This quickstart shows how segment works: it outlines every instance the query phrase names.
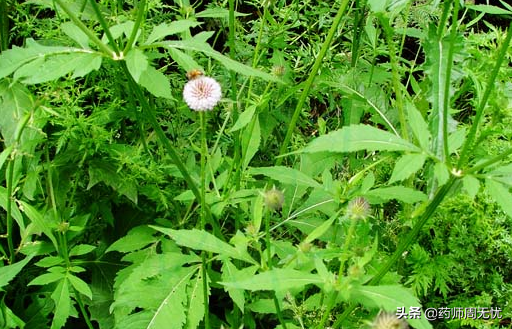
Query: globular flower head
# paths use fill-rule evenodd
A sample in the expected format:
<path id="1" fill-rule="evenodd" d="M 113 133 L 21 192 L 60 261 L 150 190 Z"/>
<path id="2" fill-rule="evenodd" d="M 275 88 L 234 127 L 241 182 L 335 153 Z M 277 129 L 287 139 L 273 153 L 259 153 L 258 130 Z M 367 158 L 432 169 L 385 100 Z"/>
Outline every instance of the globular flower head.
<path id="1" fill-rule="evenodd" d="M 205 76 L 199 76 L 199 77 L 192 79 L 185 84 L 183 91 L 183 97 L 188 106 L 193 110 L 198 111 L 203 111 L 212 110 L 222 97 L 221 86 L 215 79 Z"/>
<path id="2" fill-rule="evenodd" d="M 264 193 L 264 202 L 265 204 L 270 210 L 277 211 L 281 210 L 282 207 L 284 202 L 284 196 L 283 192 L 275 188 L 275 185 L 273 188 L 269 190 Z"/>
<path id="3" fill-rule="evenodd" d="M 371 210 L 370 204 L 368 202 L 364 197 L 356 197 L 349 202 L 347 209 L 347 216 L 351 219 L 365 219 L 370 216 Z"/>
<path id="4" fill-rule="evenodd" d="M 407 323 L 404 321 L 400 319 L 398 319 L 396 315 L 392 313 L 383 312 L 381 311 L 374 320 L 372 324 L 372 329 L 407 329 L 408 327 Z"/>

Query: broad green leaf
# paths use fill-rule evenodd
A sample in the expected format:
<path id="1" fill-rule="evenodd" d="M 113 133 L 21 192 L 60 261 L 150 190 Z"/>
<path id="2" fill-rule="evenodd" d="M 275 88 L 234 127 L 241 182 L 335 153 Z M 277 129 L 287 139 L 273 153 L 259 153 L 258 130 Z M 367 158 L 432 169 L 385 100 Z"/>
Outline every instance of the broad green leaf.
<path id="1" fill-rule="evenodd" d="M 25 325 L 26 325 L 24 321 L 14 314 L 10 308 L 5 305 L 5 301 L 3 300 L 1 301 L 0 302 L 0 325 L 2 325 L 2 328 L 7 329 L 17 329 L 21 328 L 22 329 L 26 328 Z"/>
<path id="2" fill-rule="evenodd" d="M 371 126 L 359 124 L 361 125 L 353 125 L 345 127 L 317 138 L 308 144 L 302 151 L 307 153 L 320 152 L 338 152 L 342 153 L 359 151 L 363 150 L 372 151 L 401 151 L 420 152 L 419 148 L 395 135 Z"/>
<path id="3" fill-rule="evenodd" d="M 321 184 L 305 174 L 295 169 L 282 166 L 276 166 L 270 167 L 249 168 L 249 174 L 253 175 L 264 175 L 282 183 L 291 185 L 296 186 L 303 186 L 319 188 Z"/>
<path id="4" fill-rule="evenodd" d="M 84 244 L 81 244 L 74 246 L 69 253 L 70 258 L 71 257 L 74 256 L 78 256 L 86 254 L 91 252 L 97 248 L 96 246 Z"/>
<path id="5" fill-rule="evenodd" d="M 252 76 L 261 78 L 267 81 L 271 81 L 279 83 L 283 82 L 274 76 L 238 62 L 226 56 L 215 50 L 207 43 L 194 37 L 192 39 L 180 41 L 165 41 L 158 44 L 164 46 L 162 47 L 175 48 L 185 50 L 189 50 L 201 52 L 210 57 L 218 61 L 228 69 L 239 73 L 246 76 Z"/>
<path id="6" fill-rule="evenodd" d="M 87 283 L 78 277 L 75 276 L 68 273 L 67 278 L 72 285 L 77 291 L 86 296 L 90 299 L 92 299 L 92 292 Z"/>
<path id="7" fill-rule="evenodd" d="M 166 76 L 162 73 L 151 66 L 147 66 L 149 67 L 141 73 L 138 83 L 148 90 L 152 95 L 169 99 L 173 99 L 172 94 L 170 87 L 170 83 Z"/>
<path id="8" fill-rule="evenodd" d="M 370 203 L 382 203 L 394 199 L 401 201 L 405 203 L 413 203 L 427 200 L 427 196 L 423 193 L 419 191 L 409 188 L 401 186 L 394 186 L 388 187 L 379 188 L 371 190 L 363 195 L 369 199 Z"/>
<path id="9" fill-rule="evenodd" d="M 1 170 L 7 158 L 8 157 L 9 157 L 13 148 L 13 146 L 11 145 L 7 147 L 0 153 L 0 170 Z"/>
<path id="10" fill-rule="evenodd" d="M 419 144 L 422 149 L 426 151 L 430 150 L 429 144 L 431 136 L 428 127 L 428 125 L 421 114 L 413 104 L 408 103 L 406 107 L 407 113 L 408 122 L 415 137 Z"/>
<path id="11" fill-rule="evenodd" d="M 30 282 L 28 283 L 29 287 L 31 285 L 46 285 L 53 282 L 60 280 L 62 280 L 65 276 L 65 274 L 61 272 L 52 272 L 48 273 L 45 273 L 35 278 Z"/>
<path id="12" fill-rule="evenodd" d="M 303 288 L 309 284 L 314 284 L 321 287 L 323 285 L 323 281 L 318 274 L 313 274 L 291 269 L 274 269 L 258 274 L 250 278 L 228 282 L 218 282 L 227 287 L 235 288 L 253 291 L 265 290 L 284 291 L 291 289 Z"/>
<path id="13" fill-rule="evenodd" d="M 149 45 L 170 35 L 181 33 L 188 31 L 191 27 L 195 27 L 201 24 L 201 23 L 189 20 L 179 20 L 177 21 L 173 21 L 170 23 L 163 23 L 153 27 L 153 29 L 144 43 L 145 45 Z"/>
<path id="14" fill-rule="evenodd" d="M 109 186 L 132 201 L 133 203 L 137 203 L 138 196 L 137 195 L 137 187 L 134 181 L 122 176 L 122 174 L 116 170 L 117 168 L 111 163 L 103 161 L 93 161 L 89 163 L 89 182 L 87 188 L 88 190 L 100 182 L 102 182 Z"/>
<path id="15" fill-rule="evenodd" d="M 69 293 L 68 282 L 66 278 L 62 279 L 55 290 L 51 296 L 55 303 L 55 307 L 53 319 L 51 329 L 59 329 L 63 327 L 66 321 L 70 314 L 71 305 L 71 301 Z"/>
<path id="16" fill-rule="evenodd" d="M 55 80 L 68 74 L 73 72 L 74 77 L 84 76 L 91 71 L 98 68 L 98 64 L 101 64 L 101 57 L 99 54 L 92 52 L 85 51 L 61 54 L 56 54 L 52 56 L 45 57 L 41 57 L 20 67 L 14 74 L 14 79 L 16 80 L 20 79 L 21 82 L 25 84 L 36 84 Z"/>
<path id="17" fill-rule="evenodd" d="M 228 259 L 222 259 L 223 264 L 221 270 L 222 273 L 221 278 L 223 281 L 228 282 L 244 279 L 248 279 L 254 276 L 254 274 L 257 270 L 257 266 L 252 266 L 241 269 L 243 270 L 238 270 L 234 264 Z M 239 289 L 225 286 L 225 289 L 233 301 L 237 306 L 243 314 L 245 308 L 245 297 L 243 289 Z"/>
<path id="18" fill-rule="evenodd" d="M 188 283 L 187 288 L 188 303 L 185 310 L 187 317 L 185 329 L 196 329 L 199 325 L 200 321 L 204 318 L 204 303 L 203 282 L 202 271 L 198 271 L 198 274 Z"/>
<path id="19" fill-rule="evenodd" d="M 250 263 L 257 264 L 257 262 L 246 252 L 239 252 L 236 248 L 221 240 L 206 231 L 194 229 L 190 230 L 176 230 L 150 225 L 151 228 L 168 235 L 179 245 L 198 250 L 202 250 L 246 261 Z"/>
<path id="20" fill-rule="evenodd" d="M 464 7 L 480 12 L 493 15 L 512 15 L 512 11 L 507 10 L 496 6 L 490 5 L 478 4 L 480 5 L 472 5 L 468 4 Z"/>
<path id="21" fill-rule="evenodd" d="M 322 224 L 316 228 L 308 235 L 304 241 L 304 243 L 310 243 L 312 242 L 323 235 L 326 231 L 330 229 L 333 223 L 338 217 L 337 215 L 333 216 Z"/>
<path id="22" fill-rule="evenodd" d="M 0 267 L 0 288 L 1 288 L 7 285 L 27 264 L 32 258 L 34 256 L 29 256 L 27 257 L 26 257 L 22 260 L 13 264 Z"/>
<path id="23" fill-rule="evenodd" d="M 454 89 L 452 86 L 453 74 L 449 76 L 448 67 L 453 63 L 449 63 L 450 59 L 448 55 L 450 48 L 455 55 L 462 50 L 462 40 L 459 35 L 452 44 L 448 37 L 439 37 L 437 33 L 437 27 L 433 23 L 430 27 L 428 35 L 423 45 L 426 57 L 426 72 L 431 82 L 431 86 L 428 100 L 432 103 L 432 111 L 428 120 L 430 124 L 430 129 L 432 137 L 433 151 L 438 158 L 443 161 L 445 160 L 444 143 L 446 137 L 444 134 L 444 128 L 453 120 L 448 112 L 449 112 L 450 97 L 453 95 Z M 449 84 L 449 91 L 444 87 Z"/>
<path id="24" fill-rule="evenodd" d="M 202 11 L 195 14 L 196 19 L 197 18 L 224 18 L 228 19 L 229 15 L 229 10 L 222 8 L 217 7 L 215 8 L 208 8 Z M 246 16 L 250 14 L 246 14 L 240 13 L 235 11 L 234 13 L 235 17 Z"/>
<path id="25" fill-rule="evenodd" d="M 123 35 L 128 38 L 130 35 L 132 31 L 134 26 L 134 22 L 129 20 L 125 21 L 125 22 L 111 26 L 109 29 L 113 39 L 117 39 Z M 106 35 L 106 33 L 104 33 L 101 39 L 102 43 L 108 44 L 110 41 Z M 138 33 L 137 38 L 140 33 L 140 31 L 138 31 Z"/>
<path id="26" fill-rule="evenodd" d="M 470 197 L 472 199 L 474 199 L 478 192 L 480 188 L 480 181 L 476 178 L 475 177 L 470 175 L 467 175 L 462 178 L 463 186 L 463 188 Z"/>
<path id="27" fill-rule="evenodd" d="M 351 293 L 351 297 L 356 301 L 369 308 L 379 308 L 392 313 L 396 313 L 398 307 L 404 307 L 407 309 L 412 306 L 416 307 L 421 306 L 418 300 L 410 291 L 399 285 L 383 285 L 379 286 L 353 286 Z M 425 317 L 421 317 L 421 319 L 408 319 L 407 322 L 417 329 L 431 329 L 432 326 Z"/>
<path id="28" fill-rule="evenodd" d="M 512 217 L 512 195 L 507 187 L 502 184 L 491 179 L 487 179 L 485 183 L 485 190 L 496 202 L 509 217 Z"/>
<path id="29" fill-rule="evenodd" d="M 193 58 L 193 57 L 178 49 L 173 48 L 169 48 L 168 51 L 172 59 L 181 67 L 188 72 L 189 71 L 196 69 L 200 69 L 201 67 Z"/>
<path id="30" fill-rule="evenodd" d="M 254 124 L 251 132 L 248 128 L 244 130 L 242 137 L 242 150 L 244 155 L 244 159 L 242 167 L 245 170 L 254 156 L 257 152 L 259 148 L 261 141 L 261 132 L 260 127 L 259 118 L 257 115 L 254 119 Z"/>
<path id="31" fill-rule="evenodd" d="M 233 132 L 245 127 L 253 119 L 254 114 L 256 110 L 256 105 L 252 104 L 243 112 L 242 112 L 233 126 L 233 127 L 228 130 L 228 132 Z"/>
<path id="32" fill-rule="evenodd" d="M 390 184 L 397 181 L 401 181 L 407 179 L 412 175 L 422 168 L 427 157 L 423 154 L 406 154 L 399 159 L 396 163 L 391 177 L 389 181 Z"/>
<path id="33" fill-rule="evenodd" d="M 64 264 L 64 260 L 62 257 L 58 256 L 47 256 L 35 263 L 36 266 L 49 268 L 57 265 Z"/>
<path id="34" fill-rule="evenodd" d="M 449 170 L 446 165 L 445 163 L 439 162 L 434 165 L 434 176 L 437 180 L 439 185 L 437 186 L 441 186 L 445 184 L 448 180 L 450 176 Z"/>
<path id="35" fill-rule="evenodd" d="M 139 82 L 140 77 L 143 72 L 146 71 L 149 65 L 147 57 L 140 49 L 134 48 L 126 55 L 125 59 L 127 67 L 131 75 L 136 82 Z"/>
<path id="36" fill-rule="evenodd" d="M 20 199 L 19 203 L 23 211 L 31 221 L 37 231 L 42 232 L 51 240 L 56 249 L 58 249 L 58 244 L 52 230 L 52 226 L 56 224 L 47 220 L 46 220 L 44 216 L 37 210 L 33 206 L 21 200 Z"/>
<path id="37" fill-rule="evenodd" d="M 147 226 L 138 226 L 133 228 L 123 237 L 118 240 L 108 247 L 107 252 L 116 251 L 124 253 L 130 252 L 141 249 L 149 244 L 156 242 L 158 238 L 154 236 L 155 231 Z"/>
<path id="38" fill-rule="evenodd" d="M 73 23 L 73 22 L 69 21 L 62 24 L 61 23 L 61 28 L 64 33 L 80 45 L 82 48 L 87 49 L 89 48 L 89 37 L 77 26 Z"/>

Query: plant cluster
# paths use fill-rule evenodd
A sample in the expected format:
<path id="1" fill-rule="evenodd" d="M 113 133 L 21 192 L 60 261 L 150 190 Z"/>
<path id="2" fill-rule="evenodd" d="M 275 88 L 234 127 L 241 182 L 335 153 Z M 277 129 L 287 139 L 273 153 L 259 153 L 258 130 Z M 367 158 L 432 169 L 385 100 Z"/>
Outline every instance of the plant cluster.
<path id="1" fill-rule="evenodd" d="M 511 70 L 512 7 L 502 0 L 498 6 L 450 1 L 357 0 L 321 1 L 276 0 L 191 2 L 152 0 L 35 0 L 23 1 L 0 0 L 0 258 L 0 327 L 36 329 L 282 328 L 511 328 L 512 300 L 512 179 L 511 148 L 512 95 Z M 397 318 L 397 308 L 500 308 L 502 316 L 486 319 L 456 318 Z"/>

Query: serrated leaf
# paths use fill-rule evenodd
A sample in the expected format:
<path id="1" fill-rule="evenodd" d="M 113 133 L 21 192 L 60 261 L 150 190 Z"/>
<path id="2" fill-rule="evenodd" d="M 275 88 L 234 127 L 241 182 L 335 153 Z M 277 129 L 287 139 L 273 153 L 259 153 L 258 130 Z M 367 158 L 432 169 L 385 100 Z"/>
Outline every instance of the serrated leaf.
<path id="1" fill-rule="evenodd" d="M 52 81 L 76 71 L 80 72 L 73 75 L 76 76 L 82 76 L 88 73 L 93 69 L 97 67 L 98 60 L 100 55 L 96 53 L 81 51 L 83 52 L 78 52 L 63 54 L 57 54 L 46 57 L 41 57 L 22 66 L 15 72 L 14 77 L 15 81 L 19 79 L 25 84 L 37 84 L 49 81 Z M 84 71 L 84 67 L 89 69 Z M 101 58 L 99 62 L 101 64 Z"/>
<path id="2" fill-rule="evenodd" d="M 29 204 L 25 202 L 20 200 L 19 203 L 24 212 L 31 221 L 37 231 L 42 232 L 51 240 L 56 249 L 58 249 L 58 244 L 56 239 L 49 224 L 54 224 L 47 221 L 39 211 Z"/>
<path id="3" fill-rule="evenodd" d="M 419 191 L 409 188 L 401 186 L 394 186 L 388 187 L 379 188 L 369 191 L 364 196 L 368 198 L 371 203 L 380 203 L 388 201 L 394 199 L 401 201 L 405 203 L 412 203 L 424 201 L 427 199 L 427 196 L 423 193 Z"/>
<path id="4" fill-rule="evenodd" d="M 45 267 L 52 267 L 64 263 L 64 259 L 62 257 L 56 256 L 48 256 L 44 258 L 35 263 L 36 266 Z"/>
<path id="5" fill-rule="evenodd" d="M 429 129 L 427 124 L 421 114 L 413 104 L 409 104 L 406 106 L 408 122 L 410 126 L 415 138 L 417 139 L 420 146 L 423 150 L 428 151 L 429 149 L 429 142 L 431 137 Z"/>
<path id="6" fill-rule="evenodd" d="M 59 329 L 63 327 L 66 321 L 70 314 L 71 302 L 69 293 L 68 282 L 66 278 L 60 281 L 55 290 L 51 296 L 55 303 L 55 307 L 53 319 L 51 329 Z"/>
<path id="7" fill-rule="evenodd" d="M 65 277 L 65 274 L 61 272 L 52 272 L 48 273 L 45 273 L 33 279 L 28 285 L 46 285 L 53 282 L 60 280 Z"/>
<path id="8" fill-rule="evenodd" d="M 173 48 L 169 48 L 168 51 L 171 57 L 178 65 L 184 69 L 184 70 L 189 71 L 196 69 L 200 69 L 201 67 L 193 58 L 193 57 L 178 49 Z"/>
<path id="9" fill-rule="evenodd" d="M 102 182 L 109 186 L 132 201 L 132 202 L 137 203 L 137 187 L 134 181 L 128 179 L 117 172 L 116 168 L 113 164 L 106 162 L 94 161 L 89 163 L 89 182 L 87 188 L 88 190 L 100 182 Z"/>
<path id="10" fill-rule="evenodd" d="M 22 260 L 13 264 L 0 267 L 0 288 L 1 288 L 7 285 L 28 263 L 32 258 L 34 256 L 28 256 Z"/>
<path id="11" fill-rule="evenodd" d="M 74 246 L 69 253 L 70 258 L 71 257 L 74 256 L 78 256 L 86 254 L 91 252 L 97 248 L 96 246 L 84 244 L 81 244 Z"/>
<path id="12" fill-rule="evenodd" d="M 425 162 L 426 158 L 425 154 L 406 154 L 399 159 L 396 163 L 391 177 L 389 183 L 391 184 L 397 181 L 401 181 L 407 179 L 412 175 L 422 168 Z"/>
<path id="13" fill-rule="evenodd" d="M 512 218 L 512 195 L 509 190 L 502 184 L 491 179 L 487 179 L 485 183 L 485 189 L 487 193 L 491 196 L 507 215 Z"/>
<path id="14" fill-rule="evenodd" d="M 77 26 L 72 22 L 68 21 L 61 24 L 61 28 L 64 33 L 80 45 L 81 47 L 86 49 L 89 48 L 89 37 Z"/>
<path id="15" fill-rule="evenodd" d="M 282 81 L 274 76 L 238 62 L 226 56 L 215 50 L 207 43 L 195 36 L 192 39 L 180 41 L 168 41 L 160 43 L 164 47 L 181 49 L 186 50 L 191 50 L 201 52 L 210 57 L 218 61 L 228 69 L 239 73 L 246 76 L 252 76 L 261 78 L 267 81 L 282 83 Z"/>
<path id="16" fill-rule="evenodd" d="M 208 8 L 202 11 L 195 14 L 196 19 L 197 18 L 226 18 L 226 20 L 229 16 L 229 10 L 228 10 L 224 8 L 214 7 L 216 8 Z M 235 11 L 234 13 L 235 17 L 246 16 L 250 14 L 246 14 L 240 13 Z"/>
<path id="17" fill-rule="evenodd" d="M 462 178 L 463 185 L 463 189 L 467 192 L 471 199 L 474 199 L 478 192 L 480 188 L 480 181 L 476 178 L 475 177 L 470 175 L 467 175 Z"/>
<path id="18" fill-rule="evenodd" d="M 146 70 L 141 73 L 138 83 L 145 88 L 152 94 L 155 96 L 169 99 L 173 99 L 172 94 L 170 87 L 170 83 L 166 76 L 161 72 L 157 70 L 150 65 Z"/>
<path id="19" fill-rule="evenodd" d="M 155 231 L 147 226 L 140 226 L 133 228 L 123 237 L 118 240 L 108 247 L 106 252 L 117 251 L 124 253 L 131 252 L 142 248 L 158 240 L 154 235 Z"/>
<path id="20" fill-rule="evenodd" d="M 445 163 L 439 162 L 434 165 L 434 176 L 437 180 L 439 185 L 437 186 L 441 186 L 445 184 L 448 180 L 450 176 L 449 170 L 446 165 Z"/>
<path id="21" fill-rule="evenodd" d="M 240 270 L 238 270 L 234 264 L 228 259 L 225 258 L 221 260 L 223 264 L 221 270 L 222 273 L 221 278 L 224 282 L 231 282 L 237 280 L 242 280 L 252 278 L 259 267 L 255 266 L 246 267 Z M 228 293 L 230 297 L 240 310 L 243 314 L 245 309 L 245 297 L 243 289 L 241 289 L 225 286 L 224 288 Z"/>
<path id="22" fill-rule="evenodd" d="M 291 289 L 296 289 L 303 288 L 309 284 L 314 284 L 321 287 L 323 285 L 323 281 L 318 274 L 313 274 L 291 269 L 274 269 L 261 273 L 247 279 L 228 282 L 218 282 L 227 287 L 235 288 L 253 291 L 265 290 L 284 291 Z"/>
<path id="23" fill-rule="evenodd" d="M 87 283 L 78 277 L 75 276 L 68 273 L 67 278 L 72 285 L 77 291 L 86 296 L 90 299 L 92 299 L 92 292 Z"/>
<path id="24" fill-rule="evenodd" d="M 256 105 L 252 104 L 243 112 L 242 112 L 233 126 L 233 127 L 228 130 L 228 132 L 233 132 L 241 129 L 245 127 L 253 118 L 254 114 L 256 110 Z"/>
<path id="25" fill-rule="evenodd" d="M 223 241 L 217 238 L 213 235 L 205 231 L 195 229 L 189 230 L 175 230 L 167 228 L 150 225 L 151 228 L 168 235 L 179 245 L 198 250 L 202 250 L 237 259 L 243 260 L 250 263 L 257 264 L 255 260 L 250 257 L 247 251 L 241 252 L 234 247 Z"/>
<path id="26" fill-rule="evenodd" d="M 193 329 L 197 328 L 200 322 L 204 317 L 204 302 L 203 281 L 202 272 L 198 270 L 198 273 L 193 280 L 191 280 L 187 286 L 187 290 L 188 302 L 185 311 L 187 318 L 186 322 L 185 329 Z"/>
<path id="27" fill-rule="evenodd" d="M 242 166 L 243 170 L 245 170 L 254 156 L 257 152 L 259 148 L 261 141 L 261 131 L 260 126 L 259 119 L 256 115 L 254 118 L 254 125 L 252 131 L 246 129 L 242 135 L 242 149 L 244 156 L 244 160 Z"/>
<path id="28" fill-rule="evenodd" d="M 337 152 L 344 153 L 364 150 L 371 151 L 400 151 L 421 152 L 418 147 L 395 135 L 383 130 L 370 126 L 361 124 L 348 126 L 319 137 L 310 142 L 302 151 L 307 153 L 320 152 Z"/>
<path id="29" fill-rule="evenodd" d="M 195 27 L 201 24 L 201 23 L 189 20 L 177 20 L 179 21 L 174 21 L 170 23 L 163 23 L 153 27 L 153 29 L 144 44 L 147 45 L 151 44 L 166 37 L 170 35 L 181 33 L 188 31 L 191 27 Z"/>
<path id="30" fill-rule="evenodd" d="M 126 55 L 125 59 L 127 67 L 131 75 L 136 82 L 139 82 L 140 77 L 143 72 L 148 69 L 149 63 L 147 57 L 141 49 L 134 48 Z"/>
<path id="31" fill-rule="evenodd" d="M 351 293 L 351 297 L 365 306 L 372 308 L 379 308 L 391 313 L 396 313 L 398 307 L 404 307 L 407 309 L 412 306 L 420 306 L 419 302 L 410 291 L 399 285 L 382 285 L 380 286 L 353 286 Z M 417 329 L 432 329 L 431 325 L 425 317 L 421 317 L 420 319 L 407 319 L 407 322 Z"/>
<path id="32" fill-rule="evenodd" d="M 249 174 L 254 175 L 264 175 L 282 183 L 291 185 L 296 186 L 302 186 L 318 188 L 322 186 L 316 181 L 310 177 L 303 173 L 295 169 L 282 166 L 275 166 L 271 167 L 267 167 L 251 168 L 248 170 Z"/>
<path id="33" fill-rule="evenodd" d="M 507 10 L 496 6 L 490 5 L 481 4 L 475 5 L 466 4 L 466 8 L 474 10 L 480 12 L 493 15 L 512 15 L 512 11 Z"/>

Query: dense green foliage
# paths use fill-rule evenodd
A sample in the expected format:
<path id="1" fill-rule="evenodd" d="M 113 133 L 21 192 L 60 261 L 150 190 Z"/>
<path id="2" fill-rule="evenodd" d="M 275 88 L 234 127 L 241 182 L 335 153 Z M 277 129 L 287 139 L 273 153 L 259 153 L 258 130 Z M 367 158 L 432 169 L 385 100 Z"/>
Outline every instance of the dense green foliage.
<path id="1" fill-rule="evenodd" d="M 155 0 L 0 0 L 0 256 L 0 328 L 47 328 L 152 329 L 169 328 L 401 328 L 406 324 L 392 316 L 401 308 L 499 308 L 500 316 L 487 319 L 409 317 L 406 322 L 413 328 L 512 328 L 512 162 L 511 6 L 501 0 L 497 6 L 448 1 L 363 0 L 315 1 L 276 0 L 191 2 Z M 184 100 L 183 88 L 192 69 L 218 80 L 224 96 L 211 112 L 192 111 Z"/>

